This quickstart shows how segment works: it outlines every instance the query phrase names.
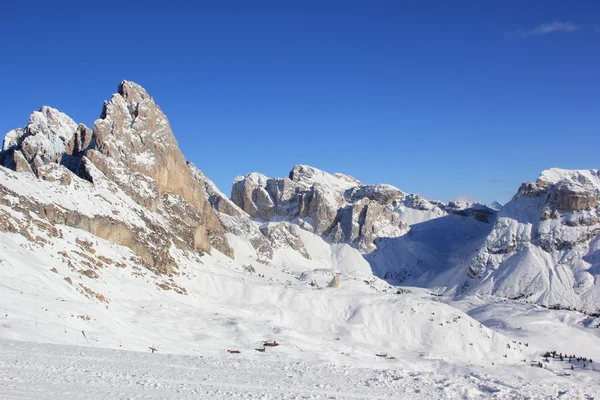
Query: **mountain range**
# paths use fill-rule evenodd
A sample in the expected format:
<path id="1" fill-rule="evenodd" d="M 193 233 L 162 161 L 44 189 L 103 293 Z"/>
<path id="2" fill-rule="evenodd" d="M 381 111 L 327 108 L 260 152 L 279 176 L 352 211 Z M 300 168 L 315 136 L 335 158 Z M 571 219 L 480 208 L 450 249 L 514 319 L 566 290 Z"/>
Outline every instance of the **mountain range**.
<path id="1" fill-rule="evenodd" d="M 386 184 L 364 184 L 349 175 L 329 173 L 307 165 L 294 165 L 287 178 L 270 178 L 256 172 L 234 178 L 230 197 L 222 193 L 197 167 L 185 160 L 163 112 L 142 87 L 125 80 L 104 107 L 93 129 L 78 123 L 56 109 L 46 106 L 31 114 L 28 125 L 6 133 L 0 154 L 0 231 L 17 234 L 43 247 L 42 231 L 51 236 L 60 236 L 59 225 L 84 230 L 96 237 L 131 249 L 136 264 L 167 278 L 181 267 L 174 253 L 181 250 L 199 255 L 218 252 L 235 261 L 240 250 L 261 264 L 275 262 L 278 249 L 290 250 L 308 260 L 313 235 L 332 245 L 349 245 L 361 254 L 370 273 L 394 285 L 425 287 L 441 295 L 484 294 L 530 302 L 548 307 L 576 309 L 589 314 L 600 314 L 600 224 L 599 220 L 600 174 L 598 170 L 575 171 L 558 169 L 544 170 L 535 182 L 523 183 L 509 203 L 488 205 L 430 200 Z"/>

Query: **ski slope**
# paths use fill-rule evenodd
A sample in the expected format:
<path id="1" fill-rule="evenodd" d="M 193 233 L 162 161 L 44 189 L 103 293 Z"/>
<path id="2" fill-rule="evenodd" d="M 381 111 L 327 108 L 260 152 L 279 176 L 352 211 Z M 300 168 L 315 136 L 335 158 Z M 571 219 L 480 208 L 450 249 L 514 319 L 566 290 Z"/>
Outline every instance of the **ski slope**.
<path id="1" fill-rule="evenodd" d="M 271 353 L 259 358 L 225 353 L 219 356 L 189 355 L 132 352 L 95 348 L 0 340 L 0 399 L 104 399 L 108 398 L 147 399 L 169 398 L 188 399 L 411 399 L 477 399 L 484 398 L 507 399 L 523 398 L 536 399 L 592 399 L 599 394 L 597 385 L 577 386 L 565 380 L 561 382 L 544 382 L 542 376 L 533 376 L 526 380 L 516 377 L 499 377 L 495 374 L 467 371 L 457 374 L 442 372 L 417 372 L 397 368 L 387 360 L 380 360 L 379 366 L 370 368 L 334 365 L 306 360 L 293 362 Z"/>

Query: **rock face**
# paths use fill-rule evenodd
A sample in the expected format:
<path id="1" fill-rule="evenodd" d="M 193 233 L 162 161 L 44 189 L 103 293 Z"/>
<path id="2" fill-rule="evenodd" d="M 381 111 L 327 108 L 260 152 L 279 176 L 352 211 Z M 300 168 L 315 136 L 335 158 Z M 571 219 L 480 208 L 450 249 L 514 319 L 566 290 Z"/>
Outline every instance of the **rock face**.
<path id="1" fill-rule="evenodd" d="M 121 168 L 129 173 L 152 180 L 158 196 L 152 196 L 155 198 L 167 192 L 177 194 L 198 210 L 202 210 L 206 203 L 203 189 L 193 181 L 191 173 L 172 133 L 167 118 L 142 87 L 132 82 L 122 82 L 117 93 L 113 95 L 110 101 L 105 102 L 101 117 L 94 124 L 96 143 L 91 159 L 105 157 L 110 158 L 110 164 L 116 164 L 118 168 L 112 167 L 108 168 L 102 163 L 106 170 L 101 169 L 110 179 L 122 177 Z M 130 182 L 123 182 L 124 187 L 143 203 L 145 193 L 141 192 L 137 186 L 130 186 Z"/>
<path id="2" fill-rule="evenodd" d="M 289 248 L 296 251 L 309 260 L 310 256 L 306 249 L 302 240 L 296 232 L 294 225 L 284 222 L 280 223 L 268 223 L 264 224 L 260 227 L 260 231 L 271 243 L 273 247 L 280 248 Z"/>
<path id="3" fill-rule="evenodd" d="M 93 138 L 93 132 L 83 124 L 78 125 L 66 115 L 53 108 L 45 106 L 31 114 L 29 123 L 23 129 L 19 128 L 7 133 L 4 139 L 0 161 L 3 165 L 21 172 L 33 172 L 40 178 L 39 168 L 48 164 L 60 164 L 76 172 L 82 155 L 89 147 Z"/>
<path id="4" fill-rule="evenodd" d="M 597 279 L 600 274 L 600 224 L 599 219 L 600 175 L 598 170 L 574 171 L 552 169 L 543 172 L 537 181 L 523 184 L 514 198 L 501 209 L 493 229 L 482 246 L 466 264 L 468 277 L 461 285 L 463 291 L 488 293 L 513 298 L 521 298 L 549 306 L 570 307 L 596 313 L 600 308 L 600 287 Z"/>
<path id="5" fill-rule="evenodd" d="M 232 257 L 234 252 L 227 244 L 222 227 L 206 198 L 203 185 L 195 180 L 171 130 L 167 118 L 143 88 L 135 83 L 124 81 L 119 86 L 118 92 L 104 106 L 100 119 L 96 120 L 94 127 L 96 147 L 88 152 L 88 157 L 107 177 L 115 182 L 138 203 L 152 210 L 159 209 L 159 201 L 165 193 L 177 195 L 191 206 L 195 212 L 195 218 L 187 218 L 185 222 L 193 231 L 194 247 L 201 251 L 209 251 L 211 246 Z M 175 216 L 177 213 L 169 212 L 168 204 L 165 210 L 165 216 Z"/>
<path id="6" fill-rule="evenodd" d="M 267 262 L 273 258 L 273 250 L 271 242 L 267 239 L 248 215 L 223 194 L 203 173 L 192 164 L 188 163 L 190 169 L 195 180 L 204 186 L 204 191 L 206 198 L 213 208 L 222 225 L 227 233 L 240 237 L 251 244 L 256 252 L 256 259 L 261 262 Z"/>
<path id="7" fill-rule="evenodd" d="M 339 288 L 340 283 L 341 279 L 340 275 L 335 275 L 337 276 L 334 276 L 330 282 L 329 281 L 328 287 L 333 288 Z"/>
<path id="8" fill-rule="evenodd" d="M 122 210 L 115 209 L 110 216 L 99 210 L 83 210 L 70 204 L 61 206 L 59 201 L 49 205 L 34 197 L 20 194 L 17 187 L 1 186 L 3 196 L 14 196 L 53 223 L 59 223 L 87 230 L 98 236 L 131 248 L 154 269 L 169 273 L 174 265 L 170 256 L 171 246 L 207 253 L 214 248 L 231 257 L 235 256 L 226 238 L 224 226 L 212 208 L 205 190 L 205 182 L 199 181 L 184 158 L 172 133 L 167 118 L 143 88 L 135 83 L 123 81 L 109 102 L 105 102 L 101 116 L 95 123 L 93 131 L 82 124 L 78 125 L 65 114 L 46 106 L 32 114 L 26 128 L 13 130 L 5 136 L 0 154 L 0 164 L 21 173 L 34 174 L 37 178 L 65 186 L 65 192 L 75 187 L 101 198 L 107 198 L 107 192 L 117 193 L 124 205 Z M 127 209 L 135 216 L 117 215 Z M 106 205 L 92 201 L 99 209 Z M 87 187 L 82 178 L 92 183 Z M 105 215 L 101 220 L 93 216 Z"/>
<path id="9" fill-rule="evenodd" d="M 473 208 L 466 204 L 434 202 L 430 202 L 417 195 L 406 194 L 400 190 L 390 185 L 364 185 L 352 177 L 341 174 L 330 174 L 309 166 L 299 165 L 293 167 L 288 178 L 269 178 L 256 172 L 235 178 L 232 190 L 232 201 L 251 216 L 267 221 L 282 219 L 296 223 L 301 227 L 322 236 L 330 242 L 351 244 L 363 252 L 370 252 L 376 249 L 375 241 L 380 238 L 392 238 L 402 236 L 410 230 L 409 225 L 452 213 L 473 217 L 484 222 L 491 222 L 495 214 L 492 210 L 485 207 Z"/>

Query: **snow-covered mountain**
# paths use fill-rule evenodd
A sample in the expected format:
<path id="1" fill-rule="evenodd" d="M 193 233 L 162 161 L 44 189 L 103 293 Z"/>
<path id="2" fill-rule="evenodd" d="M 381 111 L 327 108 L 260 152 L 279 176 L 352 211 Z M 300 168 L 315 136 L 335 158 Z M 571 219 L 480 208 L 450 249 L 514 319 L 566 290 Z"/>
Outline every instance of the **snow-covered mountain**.
<path id="1" fill-rule="evenodd" d="M 180 151 L 165 116 L 144 89 L 134 83 L 123 81 L 110 101 L 105 102 L 100 119 L 95 122 L 93 131 L 53 108 L 45 107 L 32 114 L 26 128 L 13 130 L 6 135 L 0 155 L 0 164 L 17 172 L 15 176 L 5 169 L 1 175 L 2 201 L 14 210 L 21 208 L 28 210 L 52 224 L 64 224 L 88 231 L 96 236 L 130 248 L 153 268 L 167 272 L 175 265 L 169 253 L 172 245 L 182 249 L 192 249 L 202 252 L 210 252 L 211 246 L 232 257 L 233 252 L 225 237 L 223 228 L 207 200 L 203 183 L 197 180 Z"/>
<path id="2" fill-rule="evenodd" d="M 596 283 L 599 224 L 597 214 L 600 185 L 597 170 L 585 171 L 548 170 L 534 183 L 524 184 L 512 200 L 497 211 L 485 205 L 429 200 L 385 184 L 363 184 L 349 175 L 328 173 L 306 165 L 295 165 L 287 178 L 269 178 L 256 172 L 235 178 L 230 200 L 195 166 L 185 161 L 165 115 L 141 86 L 125 80 L 104 107 L 92 130 L 47 105 L 32 114 L 27 125 L 6 134 L 1 151 L 0 200 L 7 210 L 20 212 L 30 225 L 36 218 L 45 220 L 49 228 L 61 224 L 88 231 L 96 236 L 130 248 L 150 269 L 170 273 L 178 264 L 171 254 L 172 247 L 204 254 L 214 249 L 234 259 L 236 250 L 231 241 L 250 246 L 253 259 L 265 263 L 272 262 L 276 249 L 290 249 L 308 260 L 311 254 L 299 232 L 310 232 L 332 244 L 348 244 L 362 252 L 374 274 L 391 282 L 441 289 L 446 293 L 485 293 L 537 302 L 547 306 L 571 307 L 594 313 L 600 308 L 600 289 Z M 21 222 L 5 210 L 3 231 L 14 231 Z"/>
<path id="3" fill-rule="evenodd" d="M 425 199 L 417 194 L 408 194 L 390 185 L 366 185 L 349 176 L 337 173 L 331 174 L 309 166 L 297 165 L 291 171 L 288 178 L 268 178 L 256 172 L 234 179 L 231 199 L 257 221 L 288 221 L 306 230 L 317 234 L 330 243 L 345 243 L 351 245 L 363 253 L 375 275 L 396 284 L 429 287 L 447 286 L 447 273 L 473 253 L 491 230 L 496 217 L 495 211 L 483 205 L 458 202 L 443 202 Z"/>
<path id="4" fill-rule="evenodd" d="M 468 269 L 469 278 L 464 281 L 461 291 L 485 293 L 536 302 L 548 306 L 575 308 L 590 313 L 600 313 L 600 230 L 599 214 L 600 186 L 600 175 L 598 170 L 575 171 L 559 169 L 550 169 L 542 173 L 536 182 L 524 183 L 510 202 L 503 206 L 490 233 L 481 247 L 461 268 Z"/>
<path id="5" fill-rule="evenodd" d="M 446 294 L 482 293 L 535 302 L 543 305 L 578 309 L 590 313 L 600 312 L 600 287 L 596 284 L 600 227 L 598 220 L 599 179 L 597 170 L 585 171 L 571 171 L 555 169 L 544 171 L 536 183 L 524 183 L 513 199 L 505 205 L 495 204 L 500 211 L 478 204 L 426 200 L 418 195 L 405 193 L 391 185 L 364 185 L 355 179 L 344 174 L 330 174 L 309 166 L 296 165 L 287 178 L 271 178 L 255 173 L 235 178 L 232 190 L 232 201 L 258 221 L 290 221 L 332 243 L 348 243 L 362 252 L 376 275 L 391 282 L 439 289 Z"/>
<path id="6" fill-rule="evenodd" d="M 232 191 L 232 201 L 251 216 L 264 221 L 290 221 L 311 232 L 318 234 L 330 242 L 350 244 L 366 254 L 377 248 L 375 241 L 381 238 L 397 238 L 407 233 L 412 225 L 449 215 L 457 215 L 474 219 L 485 224 L 492 222 L 495 215 L 494 211 L 484 206 L 457 202 L 444 203 L 437 201 L 429 201 L 416 194 L 407 194 L 390 185 L 380 184 L 363 184 L 354 178 L 340 173 L 331 174 L 306 165 L 295 165 L 287 178 L 271 178 L 255 173 L 237 177 L 234 181 Z"/>
<path id="7" fill-rule="evenodd" d="M 597 267 L 599 171 L 546 171 L 536 183 L 523 185 L 514 199 L 498 212 L 484 205 L 427 200 L 389 185 L 368 185 L 344 174 L 332 174 L 304 165 L 294 166 L 288 178 L 270 178 L 254 173 L 235 179 L 230 200 L 195 166 L 184 159 L 164 113 L 142 87 L 123 80 L 91 129 L 47 105 L 32 114 L 28 124 L 5 135 L 0 154 L 0 307 L 5 315 L 0 322 L 0 347 L 11 347 L 11 357 L 20 358 L 21 347 L 7 339 L 141 351 L 158 347 L 162 353 L 211 356 L 213 365 L 226 369 L 220 358 L 228 348 L 244 352 L 240 359 L 261 366 L 311 370 L 314 361 L 356 366 L 426 371 L 436 393 L 452 390 L 451 395 L 465 397 L 463 389 L 440 384 L 439 374 L 478 374 L 477 383 L 470 384 L 477 395 L 489 389 L 515 398 L 519 392 L 512 378 L 507 383 L 480 373 L 525 374 L 553 378 L 560 370 L 549 368 L 532 373 L 524 359 L 535 359 L 547 344 L 535 326 L 521 330 L 497 323 L 515 316 L 491 301 L 500 312 L 489 318 L 486 297 L 463 298 L 460 303 L 419 288 L 400 288 L 391 284 L 415 285 L 456 294 L 490 294 L 592 310 L 598 305 Z M 574 337 L 581 339 L 564 345 L 564 350 L 576 353 L 599 347 L 598 335 L 587 332 L 595 322 L 582 314 L 531 308 L 520 310 L 528 319 L 551 319 L 557 338 Z M 269 337 L 282 342 L 276 350 L 254 352 Z M 18 395 L 18 382 L 11 379 L 11 392 L 0 391 L 0 397 Z M 585 383 L 595 378 L 593 369 L 580 371 Z M 61 347 L 46 347 L 60 358 Z M 547 385 L 544 393 L 553 393 L 555 387 Z M 294 367 L 286 360 L 301 360 Z"/>
<path id="8" fill-rule="evenodd" d="M 296 313 L 303 307 L 315 318 L 322 312 L 323 323 L 303 328 L 305 332 L 333 335 L 349 332 L 353 343 L 368 347 L 378 334 L 383 342 L 403 329 L 400 324 L 375 321 L 390 313 L 403 313 L 407 307 L 417 310 L 420 300 L 374 276 L 368 263 L 357 250 L 345 243 L 327 243 L 320 236 L 297 225 L 292 220 L 258 221 L 222 193 L 201 171 L 183 158 L 164 114 L 145 90 L 135 83 L 124 81 L 104 107 L 92 130 L 54 109 L 46 106 L 32 114 L 26 127 L 7 133 L 0 155 L 0 258 L 4 283 L 2 295 L 11 314 L 21 315 L 24 327 L 39 319 L 35 305 L 37 296 L 61 310 L 44 319 L 46 340 L 62 343 L 60 331 L 82 326 L 77 319 L 66 321 L 67 316 L 96 314 L 88 329 L 107 329 L 115 334 L 104 344 L 113 345 L 131 334 L 116 334 L 125 315 L 135 313 L 130 300 L 139 298 L 189 308 L 201 301 L 216 301 L 217 297 L 234 309 L 242 304 L 262 308 L 269 307 L 282 315 L 275 323 L 292 336 L 300 334 Z M 314 197 L 325 201 L 326 205 L 306 200 L 313 224 L 325 226 L 320 213 L 329 214 L 328 203 L 340 193 L 348 196 L 347 204 L 366 203 L 359 198 L 371 198 L 378 208 L 404 194 L 389 186 L 362 186 L 350 177 L 332 176 L 308 167 L 299 167 L 292 183 L 308 188 L 318 175 L 334 186 L 315 191 Z M 477 328 L 486 349 L 473 348 L 475 354 L 504 351 L 502 343 L 508 339 L 489 341 L 496 334 Z M 264 325 L 271 313 L 242 318 L 244 324 L 256 325 L 255 330 L 268 337 Z M 330 291 L 319 291 L 337 276 L 342 278 L 345 295 L 337 294 L 337 306 Z M 151 322 L 147 327 L 133 323 L 134 336 L 158 337 Z M 423 310 L 450 315 L 453 309 L 436 302 L 426 302 Z M 436 347 L 420 333 L 410 346 L 424 350 Z M 411 323 L 412 329 L 435 322 L 422 310 L 418 322 Z M 26 286 L 36 294 L 30 302 L 17 300 Z M 422 213 L 443 213 L 441 208 L 421 202 Z M 368 337 L 359 332 L 367 322 L 373 331 Z M 30 334 L 17 331 L 5 333 L 11 338 Z M 458 342 L 461 348 L 468 345 L 466 337 Z M 189 311 L 205 317 L 206 310 Z M 521 358 L 522 348 L 511 355 Z"/>
<path id="9" fill-rule="evenodd" d="M 498 201 L 495 200 L 488 204 L 488 207 L 497 211 L 499 211 L 503 206 L 503 204 Z"/>

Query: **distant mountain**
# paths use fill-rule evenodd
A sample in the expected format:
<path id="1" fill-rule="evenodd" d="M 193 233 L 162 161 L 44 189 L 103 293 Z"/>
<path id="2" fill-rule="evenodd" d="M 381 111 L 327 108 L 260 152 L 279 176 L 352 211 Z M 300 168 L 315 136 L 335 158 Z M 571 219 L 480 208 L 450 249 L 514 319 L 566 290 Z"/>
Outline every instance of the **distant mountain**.
<path id="1" fill-rule="evenodd" d="M 469 276 L 460 287 L 460 291 L 486 293 L 535 302 L 548 306 L 571 307 L 593 313 L 600 312 L 600 226 L 599 218 L 600 188 L 600 175 L 598 170 L 575 171 L 559 169 L 550 169 L 542 173 L 537 181 L 522 184 L 517 193 L 501 210 L 492 230 L 481 247 L 463 266 Z"/>
<path id="2" fill-rule="evenodd" d="M 350 244 L 366 254 L 377 249 L 376 241 L 383 238 L 398 238 L 409 232 L 410 226 L 450 215 L 460 216 L 486 225 L 494 221 L 496 211 L 484 206 L 459 202 L 443 202 L 425 199 L 417 194 L 408 194 L 393 186 L 384 184 L 363 184 L 354 178 L 340 173 L 330 174 L 316 168 L 304 165 L 295 165 L 287 178 L 271 178 L 255 173 L 237 177 L 233 183 L 232 194 L 232 201 L 250 215 L 263 221 L 285 220 L 297 224 L 304 229 L 322 236 L 330 242 Z"/>
<path id="3" fill-rule="evenodd" d="M 536 182 L 523 184 L 513 199 L 506 206 L 494 201 L 489 207 L 476 204 L 427 200 L 416 194 L 407 194 L 391 185 L 365 185 L 353 178 L 342 174 L 330 174 L 309 166 L 296 165 L 287 178 L 269 178 L 256 173 L 236 178 L 232 191 L 232 201 L 251 216 L 261 221 L 289 221 L 334 243 L 348 243 L 362 252 L 376 275 L 395 283 L 436 288 L 447 293 L 484 293 L 536 302 L 545 306 L 572 308 L 595 314 L 600 308 L 600 288 L 596 282 L 600 272 L 598 206 L 600 186 L 597 170 L 583 171 L 545 170 Z"/>
<path id="4" fill-rule="evenodd" d="M 503 206 L 503 204 L 495 200 L 488 204 L 488 207 L 494 210 L 499 211 Z"/>

